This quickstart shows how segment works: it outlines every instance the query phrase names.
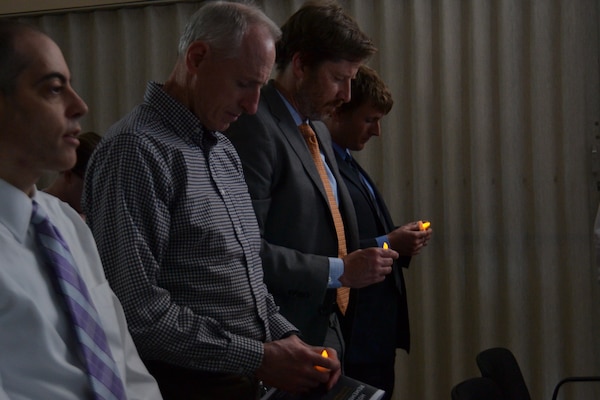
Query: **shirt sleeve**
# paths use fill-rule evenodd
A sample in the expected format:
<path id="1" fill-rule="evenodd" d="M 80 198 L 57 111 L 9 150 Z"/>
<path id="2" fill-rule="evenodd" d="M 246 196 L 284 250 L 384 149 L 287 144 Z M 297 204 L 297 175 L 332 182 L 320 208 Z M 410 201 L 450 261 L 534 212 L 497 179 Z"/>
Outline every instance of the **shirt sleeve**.
<path id="1" fill-rule="evenodd" d="M 279 312 L 279 307 L 275 303 L 271 295 L 269 294 L 267 299 L 267 303 L 269 308 L 269 324 L 272 340 L 278 340 L 286 337 L 292 334 L 300 334 L 299 330 L 292 324 L 282 315 Z"/>

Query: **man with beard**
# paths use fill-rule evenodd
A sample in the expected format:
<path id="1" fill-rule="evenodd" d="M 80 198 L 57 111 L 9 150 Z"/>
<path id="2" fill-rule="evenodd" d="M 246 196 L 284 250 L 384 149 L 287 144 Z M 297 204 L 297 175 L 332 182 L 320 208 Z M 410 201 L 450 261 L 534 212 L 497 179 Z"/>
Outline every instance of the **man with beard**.
<path id="1" fill-rule="evenodd" d="M 304 340 L 310 344 L 335 347 L 341 359 L 344 350 L 337 313 L 345 313 L 350 288 L 359 288 L 383 281 L 392 270 L 393 261 L 399 256 L 395 251 L 378 248 L 358 250 L 358 228 L 351 199 L 340 175 L 331 146 L 331 139 L 324 124 L 318 121 L 350 98 L 350 83 L 362 63 L 377 50 L 372 42 L 336 1 L 306 2 L 282 27 L 282 36 L 276 47 L 276 75 L 262 91 L 257 113 L 252 116 L 242 116 L 225 132 L 239 152 L 263 239 L 261 252 L 267 285 L 281 309 L 281 313 L 299 328 Z M 315 145 L 311 153 L 310 143 Z"/>

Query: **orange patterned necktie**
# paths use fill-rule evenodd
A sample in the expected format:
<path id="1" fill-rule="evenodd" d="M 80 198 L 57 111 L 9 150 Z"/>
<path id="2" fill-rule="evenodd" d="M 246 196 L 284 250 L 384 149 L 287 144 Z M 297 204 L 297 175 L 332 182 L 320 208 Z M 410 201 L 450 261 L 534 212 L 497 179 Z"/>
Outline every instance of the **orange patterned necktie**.
<path id="1" fill-rule="evenodd" d="M 309 124 L 305 122 L 299 125 L 299 129 L 305 139 L 320 176 L 323 186 L 324 186 L 334 223 L 338 242 L 338 257 L 344 257 L 347 253 L 344 226 L 342 218 L 330 184 L 320 152 L 318 142 L 315 133 Z M 348 305 L 349 297 L 349 287 L 341 287 L 337 289 L 337 303 L 343 315 L 345 313 Z"/>

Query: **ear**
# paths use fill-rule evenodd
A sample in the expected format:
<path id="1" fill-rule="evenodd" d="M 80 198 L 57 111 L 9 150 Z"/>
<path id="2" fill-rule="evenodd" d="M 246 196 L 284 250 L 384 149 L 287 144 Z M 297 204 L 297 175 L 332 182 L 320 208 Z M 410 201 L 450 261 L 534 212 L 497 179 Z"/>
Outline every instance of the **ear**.
<path id="1" fill-rule="evenodd" d="M 188 71 L 193 72 L 197 71 L 201 63 L 205 60 L 209 53 L 210 49 L 207 43 L 203 41 L 198 40 L 191 43 L 187 50 L 186 55 L 186 64 Z"/>
<path id="2" fill-rule="evenodd" d="M 296 52 L 292 57 L 291 63 L 292 65 L 292 70 L 296 78 L 301 79 L 304 77 L 305 71 L 305 65 L 302 60 L 299 52 Z"/>

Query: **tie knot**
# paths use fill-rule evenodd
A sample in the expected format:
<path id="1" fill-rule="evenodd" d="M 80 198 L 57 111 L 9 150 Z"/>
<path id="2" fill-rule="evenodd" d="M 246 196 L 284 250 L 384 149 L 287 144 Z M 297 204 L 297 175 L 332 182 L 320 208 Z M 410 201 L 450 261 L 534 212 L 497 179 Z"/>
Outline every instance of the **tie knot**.
<path id="1" fill-rule="evenodd" d="M 299 129 L 302 134 L 305 138 L 306 139 L 314 140 L 316 137 L 316 135 L 314 131 L 308 123 L 305 122 L 299 125 Z"/>
<path id="2" fill-rule="evenodd" d="M 39 208 L 39 204 L 34 200 L 32 200 L 32 210 L 31 223 L 35 225 L 37 225 L 41 222 L 46 219 L 46 216 L 43 210 Z"/>

